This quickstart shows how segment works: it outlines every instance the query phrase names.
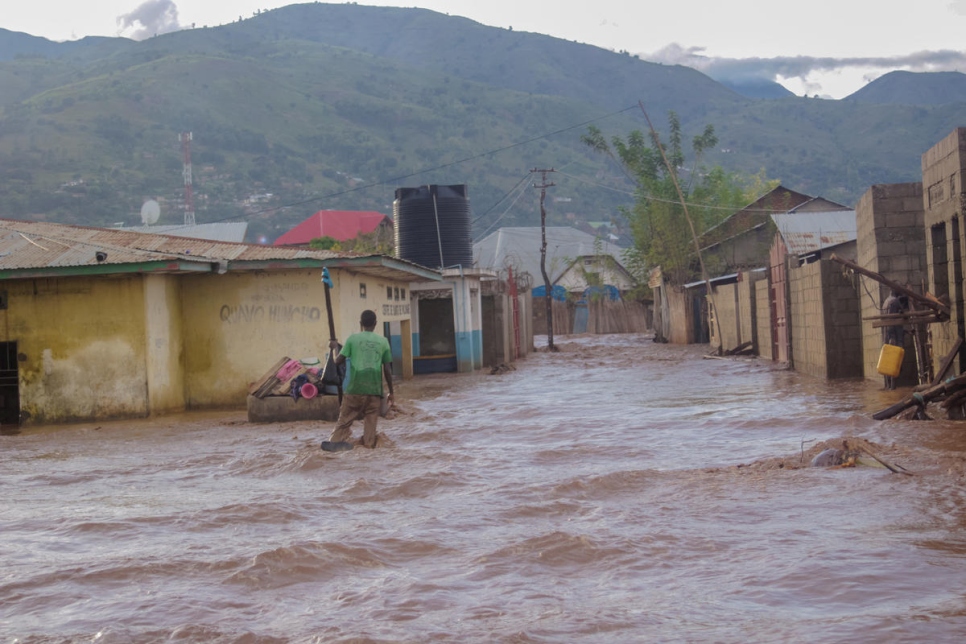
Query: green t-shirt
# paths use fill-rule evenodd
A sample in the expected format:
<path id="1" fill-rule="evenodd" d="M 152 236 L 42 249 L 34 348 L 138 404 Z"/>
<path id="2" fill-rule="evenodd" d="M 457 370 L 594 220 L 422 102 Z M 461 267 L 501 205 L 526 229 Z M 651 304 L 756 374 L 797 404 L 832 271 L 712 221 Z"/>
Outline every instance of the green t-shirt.
<path id="1" fill-rule="evenodd" d="M 382 396 L 383 369 L 382 365 L 392 363 L 392 355 L 388 340 L 384 337 L 373 332 L 363 331 L 349 336 L 340 352 L 349 362 L 348 384 L 345 389 L 345 394 L 372 395 Z"/>

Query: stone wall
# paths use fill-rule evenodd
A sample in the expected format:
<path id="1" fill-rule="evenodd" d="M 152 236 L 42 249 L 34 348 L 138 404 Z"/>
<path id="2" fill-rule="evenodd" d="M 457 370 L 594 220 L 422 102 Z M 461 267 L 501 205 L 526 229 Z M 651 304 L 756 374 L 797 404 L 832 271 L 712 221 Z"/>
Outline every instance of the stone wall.
<path id="1" fill-rule="evenodd" d="M 926 251 L 922 183 L 902 183 L 872 186 L 860 199 L 856 207 L 858 264 L 891 280 L 921 293 L 923 283 L 927 278 Z M 862 319 L 863 374 L 866 379 L 878 380 L 882 378 L 876 369 L 883 340 L 882 328 L 874 328 L 872 320 Z M 869 318 L 880 314 L 882 305 L 889 293 L 889 289 L 870 277 L 860 276 L 861 318 Z M 905 359 L 898 381 L 899 386 L 913 386 L 917 384 L 915 359 Z M 915 354 L 911 333 L 906 333 L 906 355 L 912 358 Z"/>

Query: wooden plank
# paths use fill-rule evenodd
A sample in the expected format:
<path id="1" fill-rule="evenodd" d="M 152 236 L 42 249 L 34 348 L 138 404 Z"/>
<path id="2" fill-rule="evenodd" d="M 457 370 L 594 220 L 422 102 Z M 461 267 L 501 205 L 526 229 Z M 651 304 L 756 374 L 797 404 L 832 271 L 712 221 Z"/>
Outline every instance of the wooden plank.
<path id="1" fill-rule="evenodd" d="M 272 376 L 257 390 L 252 395 L 257 398 L 261 399 L 271 394 L 278 385 L 280 380 L 274 376 Z"/>
<path id="2" fill-rule="evenodd" d="M 250 384 L 248 391 L 249 394 L 253 395 L 267 383 L 270 379 L 274 378 L 276 374 L 290 359 L 289 357 L 283 357 L 268 371 L 260 378 L 256 381 Z"/>
<path id="3" fill-rule="evenodd" d="M 945 322 L 945 320 L 931 313 L 932 317 L 924 318 L 917 318 L 914 322 L 910 322 L 910 324 L 928 324 Z M 896 321 L 890 320 L 882 320 L 874 322 L 873 321 L 872 328 L 879 328 L 897 326 Z"/>
<path id="4" fill-rule="evenodd" d="M 922 405 L 942 396 L 959 390 L 966 387 L 966 375 L 962 375 L 949 381 L 929 387 L 921 392 L 914 393 L 913 395 L 885 409 L 873 414 L 873 419 L 880 420 L 890 418 L 913 406 Z"/>
<path id="5" fill-rule="evenodd" d="M 829 259 L 843 265 L 857 273 L 864 275 L 886 286 L 899 293 L 906 295 L 915 301 L 943 315 L 948 319 L 950 312 L 950 308 L 928 293 L 924 296 L 910 289 L 903 285 L 886 278 L 880 274 L 867 269 L 858 264 L 847 259 L 838 257 L 833 253 Z"/>
<path id="6" fill-rule="evenodd" d="M 909 320 L 912 324 L 920 318 L 935 315 L 935 312 L 930 310 L 921 310 L 917 311 L 911 311 L 904 313 L 881 314 L 873 316 L 863 317 L 862 320 L 884 321 L 889 320 L 902 321 Z"/>
<path id="7" fill-rule="evenodd" d="M 936 375 L 931 384 L 934 385 L 938 385 L 944 379 L 957 355 L 962 347 L 964 340 L 960 336 L 951 351 L 945 357 Z"/>

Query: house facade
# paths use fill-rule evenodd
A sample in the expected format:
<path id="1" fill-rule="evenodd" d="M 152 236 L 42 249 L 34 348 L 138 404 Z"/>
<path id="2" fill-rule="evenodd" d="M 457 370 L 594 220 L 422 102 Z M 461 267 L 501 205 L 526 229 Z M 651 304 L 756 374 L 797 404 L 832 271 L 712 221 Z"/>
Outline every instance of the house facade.
<path id="1" fill-rule="evenodd" d="M 957 128 L 922 156 L 922 190 L 929 291 L 940 300 L 949 303 L 951 317 L 946 323 L 932 325 L 933 363 L 937 368 L 944 357 L 955 349 L 961 339 L 966 337 L 966 307 L 963 302 L 966 288 L 963 258 L 966 251 L 966 227 L 963 220 L 966 202 L 966 128 Z M 966 353 L 961 348 L 954 359 L 954 368 L 958 374 L 966 366 Z"/>
<path id="2" fill-rule="evenodd" d="M 623 249 L 607 241 L 571 227 L 549 225 L 544 231 L 539 227 L 513 227 L 501 228 L 473 244 L 474 265 L 481 269 L 493 271 L 501 275 L 513 274 L 516 283 L 526 283 L 533 293 L 532 324 L 535 333 L 546 334 L 548 328 L 544 269 L 550 282 L 553 299 L 549 309 L 555 334 L 644 332 L 649 328 L 647 307 L 639 302 L 599 297 L 597 292 L 602 286 L 610 292 L 625 293 L 635 286 L 635 280 L 623 264 Z M 545 238 L 546 242 L 546 255 L 541 267 L 541 254 Z"/>
<path id="3" fill-rule="evenodd" d="M 330 333 L 321 270 L 328 266 L 334 287 L 331 291 L 336 336 L 341 340 L 358 329 L 361 310 L 373 309 L 391 337 L 395 327 L 398 367 L 402 378 L 412 374 L 412 352 L 402 340 L 408 335 L 411 316 L 408 303 L 410 283 L 442 279 L 440 273 L 394 258 L 254 246 L 105 229 L 3 220 L 0 224 L 0 315 L 4 319 L 0 341 L 0 423 L 44 424 L 157 415 L 186 410 L 244 408 L 249 385 L 281 357 L 325 357 Z"/>

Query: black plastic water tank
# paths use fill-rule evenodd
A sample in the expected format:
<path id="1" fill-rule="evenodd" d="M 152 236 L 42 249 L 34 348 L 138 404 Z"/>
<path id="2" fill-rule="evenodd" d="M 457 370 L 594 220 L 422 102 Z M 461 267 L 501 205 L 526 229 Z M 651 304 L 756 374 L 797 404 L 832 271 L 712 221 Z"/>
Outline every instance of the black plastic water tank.
<path id="1" fill-rule="evenodd" d="M 473 262 L 471 223 L 471 213 L 466 184 L 453 185 L 430 185 L 411 188 L 397 188 L 393 205 L 396 257 L 431 268 L 470 267 Z"/>

